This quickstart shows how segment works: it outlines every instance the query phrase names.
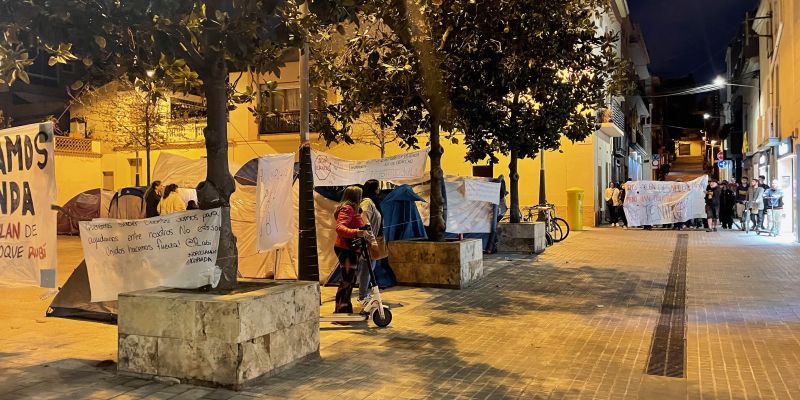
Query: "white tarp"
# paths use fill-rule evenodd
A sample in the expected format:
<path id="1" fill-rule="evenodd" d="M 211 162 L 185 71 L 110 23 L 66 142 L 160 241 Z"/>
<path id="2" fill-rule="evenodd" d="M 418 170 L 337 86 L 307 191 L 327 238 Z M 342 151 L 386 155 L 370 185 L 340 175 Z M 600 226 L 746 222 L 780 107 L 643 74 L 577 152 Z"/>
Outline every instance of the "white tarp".
<path id="1" fill-rule="evenodd" d="M 266 251 L 285 246 L 293 235 L 292 227 L 293 223 L 292 214 L 292 185 L 294 169 L 294 154 L 279 154 L 260 157 L 258 163 L 258 170 L 256 202 L 257 246 L 258 251 Z"/>
<path id="2" fill-rule="evenodd" d="M 54 164 L 54 140 L 52 124 L 32 124 L 23 126 L 0 130 L 0 171 L 2 175 L 0 182 L 0 286 L 30 286 L 55 287 L 55 273 L 57 265 L 56 244 L 57 226 L 56 222 L 57 212 L 51 209 L 51 205 L 56 204 L 56 184 Z"/>
<path id="3" fill-rule="evenodd" d="M 446 199 L 447 205 L 446 232 L 458 234 L 463 233 L 490 233 L 493 215 L 493 204 L 483 201 L 475 201 L 467 199 L 464 193 L 464 177 L 445 176 Z M 430 180 L 408 182 L 413 188 L 414 192 L 423 198 L 424 202 L 415 202 L 424 224 L 429 226 L 430 202 Z M 477 180 L 483 178 L 467 178 Z M 486 177 L 484 182 L 489 182 Z"/>
<path id="4" fill-rule="evenodd" d="M 629 226 L 658 225 L 684 222 L 696 218 L 705 218 L 705 193 L 708 182 L 708 176 L 704 176 L 688 182 L 636 181 L 626 183 L 626 195 L 624 201 L 624 210 Z"/>
<path id="5" fill-rule="evenodd" d="M 156 180 L 161 181 L 163 185 L 174 184 L 181 188 L 196 188 L 197 184 L 205 180 L 207 172 L 207 159 L 203 158 L 199 159 L 193 159 L 165 152 L 160 153 L 153 170 L 152 181 Z M 237 165 L 229 162 L 229 168 L 231 175 L 235 175 L 239 168 Z"/>
<path id="6" fill-rule="evenodd" d="M 314 186 L 344 186 L 363 183 L 371 179 L 390 181 L 417 179 L 425 175 L 425 167 L 428 151 L 426 149 L 381 159 L 361 160 L 345 160 L 320 151 L 312 150 L 312 168 L 314 175 Z"/>
<path id="7" fill-rule="evenodd" d="M 80 222 L 80 235 L 88 272 L 92 302 L 116 300 L 119 293 L 162 286 L 180 288 L 195 288 L 210 284 L 216 285 L 218 277 L 215 273 L 220 232 L 221 209 L 193 210 L 140 220 L 126 220 L 98 219 Z"/>
<path id="8" fill-rule="evenodd" d="M 499 204 L 500 198 L 501 184 L 498 182 L 485 181 L 472 178 L 464 178 L 464 183 L 465 199 L 472 201 L 479 201 L 488 202 L 494 204 Z"/>

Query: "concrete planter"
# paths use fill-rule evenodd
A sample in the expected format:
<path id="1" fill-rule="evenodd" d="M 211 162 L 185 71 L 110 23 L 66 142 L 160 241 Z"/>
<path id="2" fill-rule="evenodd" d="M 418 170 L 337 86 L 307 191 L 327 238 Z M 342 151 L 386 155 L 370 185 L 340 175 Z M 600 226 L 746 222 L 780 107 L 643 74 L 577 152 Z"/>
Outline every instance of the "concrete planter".
<path id="1" fill-rule="evenodd" d="M 540 254 L 546 249 L 546 239 L 545 224 L 541 222 L 535 222 L 533 223 L 500 223 L 497 228 L 498 236 L 498 251 L 503 252 L 523 252 Z"/>
<path id="2" fill-rule="evenodd" d="M 275 373 L 306 357 L 319 354 L 319 295 L 317 284 L 312 282 L 242 282 L 236 292 L 229 294 L 218 294 L 160 288 L 120 294 L 118 321 L 118 371 L 122 374 L 151 378 L 156 377 L 176 378 L 183 382 L 238 390 L 250 380 Z"/>
<path id="3" fill-rule="evenodd" d="M 389 253 L 389 262 L 399 285 L 409 286 L 447 288 L 460 289 L 466 287 L 484 276 L 483 261 L 482 240 L 478 239 L 466 239 L 459 241 L 432 242 L 428 241 L 393 241 L 388 243 Z"/>

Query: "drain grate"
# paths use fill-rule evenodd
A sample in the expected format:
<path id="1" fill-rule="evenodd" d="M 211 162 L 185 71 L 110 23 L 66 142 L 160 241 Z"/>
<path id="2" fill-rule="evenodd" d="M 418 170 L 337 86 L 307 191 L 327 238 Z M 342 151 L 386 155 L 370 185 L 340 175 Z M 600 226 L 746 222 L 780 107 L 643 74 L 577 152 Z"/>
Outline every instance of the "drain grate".
<path id="1" fill-rule="evenodd" d="M 688 244 L 688 234 L 679 234 L 677 240 L 661 310 L 657 326 L 655 330 L 647 368 L 647 374 L 660 376 L 680 378 L 685 377 L 686 311 L 686 275 Z"/>

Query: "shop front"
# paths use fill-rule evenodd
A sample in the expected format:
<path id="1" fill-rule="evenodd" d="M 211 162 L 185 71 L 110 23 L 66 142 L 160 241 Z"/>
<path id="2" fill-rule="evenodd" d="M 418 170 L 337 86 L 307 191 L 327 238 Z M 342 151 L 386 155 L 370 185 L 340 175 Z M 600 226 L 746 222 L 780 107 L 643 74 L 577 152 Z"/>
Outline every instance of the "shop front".
<path id="1" fill-rule="evenodd" d="M 784 194 L 784 212 L 786 216 L 785 222 L 793 221 L 790 223 L 784 223 L 782 229 L 784 233 L 797 232 L 795 213 L 795 195 L 797 187 L 795 178 L 796 166 L 796 158 L 794 150 L 794 144 L 792 138 L 786 138 L 777 146 L 776 153 L 777 163 L 776 161 L 777 173 L 770 179 L 777 179 L 778 183 Z"/>

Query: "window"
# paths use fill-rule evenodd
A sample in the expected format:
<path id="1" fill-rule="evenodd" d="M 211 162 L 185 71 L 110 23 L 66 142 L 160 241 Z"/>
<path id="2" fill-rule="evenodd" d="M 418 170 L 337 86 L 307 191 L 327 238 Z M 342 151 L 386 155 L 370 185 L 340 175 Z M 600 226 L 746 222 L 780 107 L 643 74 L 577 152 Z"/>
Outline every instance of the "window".
<path id="1" fill-rule="evenodd" d="M 472 176 L 476 177 L 494 178 L 493 171 L 493 165 L 473 165 L 473 171 Z"/>
<path id="2" fill-rule="evenodd" d="M 113 191 L 114 189 L 114 175 L 113 171 L 103 171 L 103 189 L 106 190 Z"/>

